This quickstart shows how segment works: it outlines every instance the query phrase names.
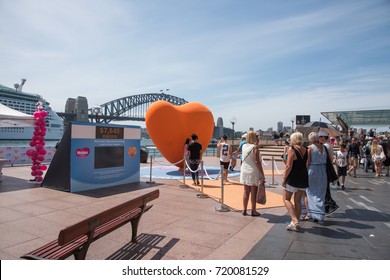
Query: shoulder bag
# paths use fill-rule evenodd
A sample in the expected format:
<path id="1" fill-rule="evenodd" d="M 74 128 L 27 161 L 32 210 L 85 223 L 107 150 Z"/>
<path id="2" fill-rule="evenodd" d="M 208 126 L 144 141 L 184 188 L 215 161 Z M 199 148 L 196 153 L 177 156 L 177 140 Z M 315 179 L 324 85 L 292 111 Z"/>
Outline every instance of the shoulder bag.
<path id="1" fill-rule="evenodd" d="M 333 165 L 333 161 L 331 160 L 329 156 L 328 151 L 325 145 L 322 146 L 324 147 L 327 157 L 327 161 L 326 166 L 327 176 L 328 182 L 332 183 L 338 180 L 338 177 L 336 173 L 335 169 Z"/>

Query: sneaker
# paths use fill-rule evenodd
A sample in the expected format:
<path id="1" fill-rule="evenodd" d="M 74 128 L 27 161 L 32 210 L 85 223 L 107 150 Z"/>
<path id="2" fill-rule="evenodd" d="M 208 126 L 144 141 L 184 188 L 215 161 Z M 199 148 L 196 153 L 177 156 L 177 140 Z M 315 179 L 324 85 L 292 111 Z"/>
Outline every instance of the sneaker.
<path id="1" fill-rule="evenodd" d="M 340 207 L 337 205 L 334 206 L 329 208 L 329 210 L 327 214 L 326 215 L 328 216 L 337 211 L 337 209 L 338 211 Z"/>
<path id="2" fill-rule="evenodd" d="M 341 187 L 342 190 L 345 190 L 345 186 L 343 184 Z"/>
<path id="3" fill-rule="evenodd" d="M 297 224 L 294 224 L 292 221 L 286 228 L 286 230 L 298 232 L 299 230 L 299 226 L 298 222 Z"/>

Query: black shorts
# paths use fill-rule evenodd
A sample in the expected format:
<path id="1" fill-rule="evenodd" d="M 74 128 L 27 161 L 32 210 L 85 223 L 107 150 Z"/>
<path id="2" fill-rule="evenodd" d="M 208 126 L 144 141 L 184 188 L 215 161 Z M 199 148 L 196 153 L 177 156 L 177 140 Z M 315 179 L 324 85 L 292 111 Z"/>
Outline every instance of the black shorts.
<path id="1" fill-rule="evenodd" d="M 229 166 L 230 162 L 224 162 L 220 161 L 220 165 L 223 165 L 224 169 L 226 169 L 227 170 Z"/>
<path id="2" fill-rule="evenodd" d="M 338 176 L 346 176 L 347 174 L 347 166 L 343 167 L 338 166 L 340 167 L 337 168 L 338 174 Z"/>

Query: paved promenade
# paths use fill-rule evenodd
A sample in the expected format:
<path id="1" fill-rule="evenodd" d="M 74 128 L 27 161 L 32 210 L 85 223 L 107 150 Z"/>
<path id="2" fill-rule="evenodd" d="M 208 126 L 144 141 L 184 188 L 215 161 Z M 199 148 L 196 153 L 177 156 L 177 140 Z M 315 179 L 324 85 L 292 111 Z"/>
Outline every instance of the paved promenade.
<path id="1" fill-rule="evenodd" d="M 348 177 L 345 191 L 332 189 L 332 195 L 341 207 L 339 211 L 328 217 L 324 226 L 309 222 L 303 222 L 301 232 L 289 232 L 284 230 L 289 220 L 285 207 L 279 207 L 260 209 L 261 217 L 242 216 L 239 211 L 219 212 L 214 209 L 219 203 L 209 198 L 203 199 L 197 197 L 198 192 L 191 188 L 181 188 L 181 181 L 157 179 L 154 184 L 147 184 L 148 179 L 142 178 L 140 183 L 125 187 L 117 187 L 101 189 L 79 193 L 70 193 L 44 188 L 28 183 L 30 166 L 3 168 L 3 180 L 0 184 L 0 259 L 7 260 L 18 259 L 22 255 L 56 238 L 62 228 L 153 189 L 160 189 L 160 197 L 152 202 L 153 208 L 145 214 L 141 220 L 139 230 L 139 243 L 132 245 L 130 226 L 125 226 L 100 239 L 91 245 L 86 259 L 100 260 L 104 259 L 179 260 L 200 260 L 204 259 L 225 260 L 258 259 L 280 260 L 289 259 L 390 259 L 390 177 L 375 178 L 372 173 L 365 173 L 360 169 L 358 178 Z M 280 185 L 266 190 L 280 194 L 283 188 L 280 186 L 281 176 L 275 171 L 275 180 Z M 204 162 L 208 165 L 218 166 L 218 158 L 207 157 Z M 279 169 L 283 170 L 283 163 L 277 162 Z M 267 175 L 267 182 L 272 181 L 271 175 Z M 270 164 L 264 169 L 270 169 Z"/>

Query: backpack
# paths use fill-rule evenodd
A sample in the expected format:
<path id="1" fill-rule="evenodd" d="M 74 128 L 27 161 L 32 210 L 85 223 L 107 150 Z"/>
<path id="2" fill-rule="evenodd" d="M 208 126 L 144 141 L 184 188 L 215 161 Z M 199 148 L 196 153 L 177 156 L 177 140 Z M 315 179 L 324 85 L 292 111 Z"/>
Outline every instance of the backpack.
<path id="1" fill-rule="evenodd" d="M 364 155 L 370 155 L 370 147 L 368 147 L 367 145 L 363 147 L 363 151 Z"/>

